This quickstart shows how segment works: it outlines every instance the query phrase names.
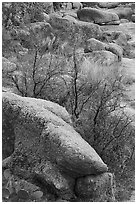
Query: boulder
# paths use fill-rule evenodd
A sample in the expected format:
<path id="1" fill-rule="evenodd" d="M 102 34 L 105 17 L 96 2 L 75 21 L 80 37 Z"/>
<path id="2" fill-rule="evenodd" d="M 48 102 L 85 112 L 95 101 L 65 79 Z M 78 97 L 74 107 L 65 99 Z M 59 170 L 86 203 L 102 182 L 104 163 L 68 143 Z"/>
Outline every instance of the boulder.
<path id="1" fill-rule="evenodd" d="M 54 12 L 53 3 L 54 2 L 43 2 L 43 9 L 46 14 L 49 14 Z"/>
<path id="2" fill-rule="evenodd" d="M 72 2 L 72 9 L 82 9 L 83 6 L 81 2 Z"/>
<path id="3" fill-rule="evenodd" d="M 121 2 L 98 2 L 98 6 L 101 8 L 113 8 L 117 7 L 120 3 Z"/>
<path id="4" fill-rule="evenodd" d="M 117 14 L 111 12 L 111 13 L 106 11 L 100 10 L 102 9 L 88 8 L 84 8 L 82 9 L 77 11 L 77 15 L 79 20 L 82 21 L 90 22 L 95 23 L 100 25 L 103 24 L 109 24 L 107 23 L 111 24 L 110 23 L 112 24 L 116 22 L 118 23 L 119 22 L 119 18 Z"/>
<path id="5" fill-rule="evenodd" d="M 115 43 L 109 43 L 106 47 L 105 49 L 108 51 L 109 51 L 118 56 L 118 61 L 121 61 L 123 54 L 123 50 L 120 46 Z"/>
<path id="6" fill-rule="evenodd" d="M 71 2 L 67 2 L 66 5 L 66 10 L 71 10 L 72 8 L 72 3 Z"/>
<path id="7" fill-rule="evenodd" d="M 88 52 L 98 51 L 105 50 L 109 51 L 118 56 L 118 60 L 121 61 L 123 53 L 123 49 L 121 47 L 114 43 L 104 43 L 100 41 L 93 38 L 92 38 L 88 40 L 87 39 L 86 47 L 85 45 L 85 50 L 83 50 L 87 53 Z"/>
<path id="8" fill-rule="evenodd" d="M 106 44 L 107 43 L 104 43 L 94 38 L 89 38 L 91 39 L 88 39 L 85 46 L 85 50 L 83 51 L 88 52 L 97 51 L 101 50 L 105 50 Z"/>
<path id="9" fill-rule="evenodd" d="M 50 24 L 46 22 L 38 22 L 34 23 L 31 23 L 30 26 L 31 31 L 33 31 L 35 35 L 36 34 L 42 34 L 42 36 L 46 36 L 45 37 L 49 35 L 53 32 L 53 30 Z M 47 18 L 47 22 L 48 20 L 50 18 Z"/>
<path id="10" fill-rule="evenodd" d="M 14 174 L 19 175 L 23 177 L 30 178 L 34 176 L 34 175 L 40 178 L 45 182 L 49 184 L 55 191 L 59 195 L 61 195 L 64 199 L 69 198 L 73 196 L 74 179 L 81 176 L 93 174 L 96 175 L 107 171 L 107 166 L 102 160 L 96 152 L 73 128 L 70 124 L 71 123 L 70 118 L 66 110 L 57 104 L 48 101 L 26 97 L 22 97 L 12 93 L 4 92 L 3 95 L 3 124 L 6 126 L 9 121 L 12 130 L 11 134 L 14 134 L 14 151 L 11 157 L 12 159 L 12 163 L 11 167 Z M 3 133 L 3 138 L 7 138 L 7 135 Z M 8 146 L 8 142 L 2 145 Z M 9 132 L 10 137 L 10 131 L 8 128 Z"/>
<path id="11" fill-rule="evenodd" d="M 108 9 L 108 12 L 117 14 L 119 18 L 120 19 L 124 18 L 125 19 L 131 20 L 131 15 L 132 17 L 133 12 L 132 8 L 128 7 L 120 6 L 122 7 L 118 7 L 113 9 Z"/>
<path id="12" fill-rule="evenodd" d="M 83 201 L 98 202 L 114 202 L 115 200 L 114 192 L 115 190 L 115 185 L 113 175 L 110 173 L 106 173 L 95 176 L 93 175 L 92 175 L 81 178 L 78 178 L 76 183 L 75 190 L 77 196 L 82 198 L 85 200 Z"/>
<path id="13" fill-rule="evenodd" d="M 57 42 L 59 39 L 59 45 L 63 44 L 65 41 L 69 41 L 69 42 L 71 46 L 75 43 L 80 46 L 85 44 L 86 40 L 90 38 L 95 38 L 97 39 L 101 37 L 102 36 L 102 32 L 99 26 L 95 24 L 87 22 L 77 21 L 76 19 L 68 17 L 66 18 L 56 14 L 52 14 L 51 16 L 50 14 L 50 18 L 49 22 L 53 29 L 54 29 L 54 33 L 56 33 L 57 38 Z M 76 37 L 77 35 L 79 39 L 77 41 Z"/>

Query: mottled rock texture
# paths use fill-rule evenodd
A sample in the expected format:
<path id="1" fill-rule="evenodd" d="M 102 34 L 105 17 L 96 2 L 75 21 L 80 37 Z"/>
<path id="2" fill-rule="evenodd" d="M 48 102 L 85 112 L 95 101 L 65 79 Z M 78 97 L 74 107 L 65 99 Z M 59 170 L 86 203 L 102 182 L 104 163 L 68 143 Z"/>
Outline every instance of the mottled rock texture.
<path id="1" fill-rule="evenodd" d="M 109 23 L 113 24 L 114 22 L 114 25 L 116 21 L 118 25 L 119 22 L 120 24 L 118 15 L 112 12 L 111 13 L 106 11 L 102 11 L 101 9 L 89 8 L 84 8 L 82 9 L 77 11 L 77 15 L 79 20 L 83 21 L 90 22 L 98 24 L 109 24 L 107 23 L 111 24 Z"/>
<path id="2" fill-rule="evenodd" d="M 102 36 L 102 32 L 99 26 L 99 25 L 94 24 L 89 22 L 85 22 L 79 21 L 74 18 L 70 17 L 71 18 L 66 17 L 66 18 L 56 14 L 52 14 L 51 13 L 49 22 L 55 32 L 53 33 L 56 33 L 57 39 L 59 39 L 60 43 L 62 42 L 60 41 L 69 41 L 70 44 L 74 46 L 74 43 L 76 43 L 76 35 L 79 38 L 77 44 L 82 45 L 84 45 L 87 39 L 91 38 L 95 38 L 98 39 Z"/>
<path id="3" fill-rule="evenodd" d="M 88 40 L 87 41 L 85 47 L 85 52 L 87 52 L 100 51 L 105 50 L 109 51 L 118 56 L 118 60 L 121 61 L 123 53 L 123 49 L 118 45 L 114 43 L 105 43 L 93 38 L 92 38 Z"/>
<path id="4" fill-rule="evenodd" d="M 67 199 L 73 196 L 74 180 L 78 177 L 92 174 L 96 175 L 107 171 L 107 166 L 102 160 L 91 146 L 75 131 L 71 125 L 71 120 L 69 115 L 65 109 L 57 104 L 44 100 L 25 97 L 21 97 L 15 94 L 4 92 L 3 95 L 3 121 L 4 125 L 10 122 L 11 130 L 11 135 L 8 133 L 9 137 L 13 134 L 13 139 L 15 139 L 14 148 L 14 152 L 12 155 L 11 167 L 15 175 L 20 175 L 26 178 L 30 178 L 36 175 L 41 178 L 47 183 L 55 189 L 56 193 Z M 3 148 L 8 146 L 7 134 L 3 134 L 4 141 Z"/>
<path id="5" fill-rule="evenodd" d="M 113 175 L 110 173 L 105 173 L 97 176 L 88 176 L 81 178 L 78 179 L 76 185 L 75 190 L 77 195 L 82 198 L 86 201 L 97 202 L 102 202 L 106 201 L 107 202 L 111 202 L 115 201 L 114 192 L 115 187 Z"/>

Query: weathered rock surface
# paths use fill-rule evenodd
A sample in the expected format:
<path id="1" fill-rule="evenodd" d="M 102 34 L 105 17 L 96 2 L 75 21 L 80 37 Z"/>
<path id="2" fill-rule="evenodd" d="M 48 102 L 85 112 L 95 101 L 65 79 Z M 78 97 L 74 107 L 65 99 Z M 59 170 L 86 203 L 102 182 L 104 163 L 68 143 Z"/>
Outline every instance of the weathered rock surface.
<path id="1" fill-rule="evenodd" d="M 74 18 L 65 18 L 65 15 L 62 19 L 62 16 L 56 14 L 52 14 L 51 13 L 49 22 L 50 24 L 53 28 L 56 34 L 57 38 L 61 42 L 58 44 L 62 44 L 61 40 L 62 41 L 70 41 L 68 42 L 72 45 L 74 45 L 75 42 L 76 44 L 76 39 L 75 36 L 79 36 L 78 42 L 77 43 L 80 45 L 84 45 L 87 39 L 91 38 L 95 38 L 97 39 L 101 37 L 102 36 L 102 32 L 99 26 L 99 25 L 94 24 L 92 23 L 79 21 Z"/>
<path id="2" fill-rule="evenodd" d="M 118 26 L 112 26 L 108 27 L 107 25 L 101 27 L 104 32 L 103 31 L 102 37 L 102 41 L 104 42 L 115 43 L 120 46 L 123 50 L 123 57 L 127 58 L 135 58 L 135 54 L 134 43 L 131 43 L 135 41 L 135 37 L 134 33 L 135 31 L 135 27 L 134 23 L 130 23 L 132 22 L 128 23 L 123 23 Z"/>
<path id="3" fill-rule="evenodd" d="M 118 15 L 112 12 L 111 13 L 106 11 L 102 11 L 101 9 L 89 8 L 84 8 L 82 9 L 77 11 L 77 15 L 79 20 L 83 21 L 90 22 L 98 24 L 112 24 L 116 22 L 118 24 L 119 22 L 120 24 L 119 19 Z"/>
<path id="4" fill-rule="evenodd" d="M 119 19 L 125 18 L 126 19 L 131 20 L 131 17 L 134 12 L 133 12 L 132 8 L 128 7 L 121 7 L 123 6 L 112 9 L 108 9 L 108 12 L 117 14 L 119 17 Z"/>
<path id="5" fill-rule="evenodd" d="M 109 202 L 113 202 L 115 201 L 114 192 L 114 182 L 113 175 L 110 173 L 106 173 L 96 176 L 88 176 L 81 178 L 78 179 L 76 185 L 75 189 L 76 195 L 77 195 L 82 198 L 84 198 L 84 201 L 104 202 L 104 201 Z"/>
<path id="6" fill-rule="evenodd" d="M 123 50 L 120 46 L 115 43 L 109 43 L 108 46 L 107 44 L 105 49 L 108 51 L 109 51 L 118 56 L 118 61 L 121 61 L 123 54 Z"/>
<path id="7" fill-rule="evenodd" d="M 113 8 L 117 7 L 120 3 L 121 2 L 98 2 L 98 6 L 101 8 Z"/>
<path id="8" fill-rule="evenodd" d="M 15 138 L 15 145 L 14 152 L 12 156 L 12 168 L 15 174 L 20 175 L 27 177 L 32 177 L 33 175 L 37 175 L 54 188 L 57 194 L 62 195 L 63 198 L 69 197 L 70 198 L 73 194 L 72 190 L 73 186 L 74 178 L 81 176 L 93 174 L 99 174 L 107 171 L 107 167 L 95 151 L 73 128 L 69 123 L 71 123 L 70 118 L 66 110 L 58 105 L 51 102 L 38 99 L 22 97 L 4 91 L 3 96 L 3 123 L 11 122 L 12 133 Z M 6 139 L 6 133 L 2 136 Z M 2 145 L 8 146 L 8 142 Z"/>
<path id="9" fill-rule="evenodd" d="M 84 52 L 85 50 L 86 54 L 88 52 L 98 51 L 105 50 L 109 51 L 118 56 L 118 60 L 121 61 L 123 53 L 123 49 L 121 47 L 114 43 L 104 43 L 96 39 L 92 38 L 88 40 L 87 40 L 85 48 Z"/>
<path id="10" fill-rule="evenodd" d="M 105 50 L 106 44 L 107 43 L 104 43 L 94 38 L 91 38 L 87 40 L 85 47 L 85 52 L 90 52 L 94 51 Z"/>

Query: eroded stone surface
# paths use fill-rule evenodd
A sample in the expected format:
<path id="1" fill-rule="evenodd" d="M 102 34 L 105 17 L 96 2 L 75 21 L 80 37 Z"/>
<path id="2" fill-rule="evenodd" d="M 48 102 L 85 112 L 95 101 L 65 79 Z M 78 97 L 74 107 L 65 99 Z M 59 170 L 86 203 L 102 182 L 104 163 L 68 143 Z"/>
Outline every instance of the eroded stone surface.
<path id="1" fill-rule="evenodd" d="M 48 183 L 55 188 L 56 192 L 62 195 L 66 195 L 71 197 L 70 192 L 73 188 L 73 179 L 81 176 L 93 174 L 99 174 L 107 171 L 107 166 L 98 155 L 95 151 L 73 128 L 69 123 L 70 119 L 68 114 L 65 109 L 58 105 L 47 101 L 23 97 L 21 97 L 15 94 L 4 92 L 3 95 L 3 114 L 5 119 L 4 123 L 8 121 L 12 121 L 12 126 L 14 130 L 15 142 L 15 147 L 14 152 L 12 156 L 12 168 L 15 174 L 28 178 L 34 175 L 42 176 L 43 180 Z M 9 118 L 5 118 L 6 113 Z M 2 137 L 6 137 L 5 133 Z"/>
<path id="2" fill-rule="evenodd" d="M 112 24 L 116 22 L 118 23 L 119 19 L 118 15 L 112 12 L 111 13 L 106 11 L 100 10 L 102 9 L 88 8 L 84 8 L 80 10 L 78 10 L 77 15 L 78 15 L 78 19 L 82 21 L 91 22 L 98 24 L 106 24 L 111 22 Z"/>
<path id="3" fill-rule="evenodd" d="M 78 196 L 79 197 L 84 198 L 85 201 L 90 201 L 103 202 L 101 201 L 111 202 L 115 201 L 114 192 L 114 188 L 115 190 L 113 175 L 110 173 L 106 173 L 96 176 L 92 175 L 81 178 L 78 179 L 76 184 L 75 191 Z"/>

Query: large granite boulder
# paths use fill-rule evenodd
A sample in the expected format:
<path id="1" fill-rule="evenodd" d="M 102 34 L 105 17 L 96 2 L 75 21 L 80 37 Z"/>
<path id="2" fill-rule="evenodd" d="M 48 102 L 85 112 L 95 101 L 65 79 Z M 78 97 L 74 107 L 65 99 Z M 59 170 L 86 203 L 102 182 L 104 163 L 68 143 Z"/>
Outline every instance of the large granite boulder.
<path id="1" fill-rule="evenodd" d="M 9 136 L 13 134 L 14 146 L 14 151 L 11 157 L 11 166 L 12 170 L 15 175 L 19 175 L 26 178 L 38 177 L 48 184 L 55 190 L 56 194 L 61 195 L 64 199 L 69 198 L 73 196 L 74 181 L 77 177 L 94 174 L 94 175 L 102 173 L 107 171 L 107 166 L 102 160 L 93 148 L 75 131 L 71 125 L 71 120 L 69 115 L 65 109 L 57 104 L 47 101 L 39 99 L 30 98 L 22 97 L 12 93 L 4 92 L 3 95 L 3 118 L 4 128 L 8 127 L 4 124 L 10 123 L 11 129 L 7 130 Z M 3 144 L 3 148 L 9 145 L 8 142 L 7 134 L 3 133 L 3 138 L 5 138 L 5 143 Z"/>
<path id="2" fill-rule="evenodd" d="M 110 173 L 105 173 L 97 176 L 91 175 L 92 176 L 87 176 L 82 178 L 78 178 L 75 189 L 76 194 L 80 197 L 84 199 L 84 201 L 97 202 L 114 202 L 115 200 L 115 195 L 114 197 L 115 191 L 115 187 L 113 175 Z"/>
<path id="3" fill-rule="evenodd" d="M 77 15 L 79 20 L 82 21 L 90 22 L 101 25 L 102 24 L 118 24 L 120 23 L 118 15 L 112 12 L 111 13 L 106 11 L 100 10 L 102 9 L 88 8 L 84 8 L 82 9 L 77 11 Z"/>

